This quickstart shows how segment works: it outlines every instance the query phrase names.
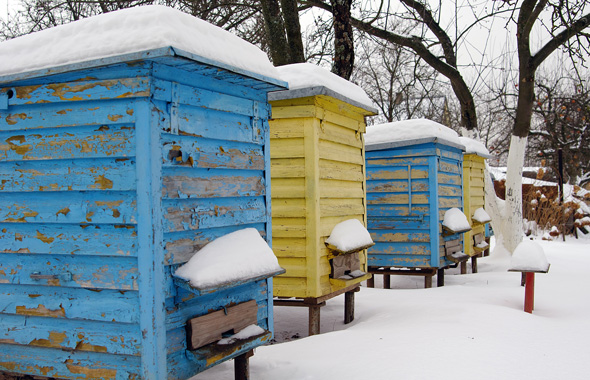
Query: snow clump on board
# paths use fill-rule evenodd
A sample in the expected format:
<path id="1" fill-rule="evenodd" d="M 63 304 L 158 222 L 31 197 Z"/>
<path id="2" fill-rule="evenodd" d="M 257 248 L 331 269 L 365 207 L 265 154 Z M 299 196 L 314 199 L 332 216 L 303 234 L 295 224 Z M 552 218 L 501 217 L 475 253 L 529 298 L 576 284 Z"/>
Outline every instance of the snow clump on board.
<path id="1" fill-rule="evenodd" d="M 207 244 L 193 255 L 189 261 L 177 269 L 174 275 L 187 281 L 195 288 L 210 288 L 235 281 L 241 281 L 279 271 L 281 270 L 276 257 L 267 243 L 255 228 L 245 228 L 220 237 Z"/>
<path id="2" fill-rule="evenodd" d="M 479 141 L 466 137 L 462 136 L 458 138 L 463 146 L 464 145 L 466 149 L 465 152 L 467 154 L 476 154 L 483 157 L 489 157 L 490 153 L 483 143 Z"/>
<path id="3" fill-rule="evenodd" d="M 373 245 L 374 243 L 368 231 L 358 219 L 350 219 L 337 224 L 332 231 L 325 243 L 331 248 L 341 252 L 352 252 L 367 248 Z"/>
<path id="4" fill-rule="evenodd" d="M 486 212 L 484 208 L 480 207 L 481 208 L 476 209 L 472 218 L 475 221 L 479 223 L 486 223 L 491 221 L 491 219 L 490 215 Z"/>
<path id="5" fill-rule="evenodd" d="M 451 208 L 445 212 L 443 220 L 443 225 L 450 230 L 459 232 L 462 231 L 467 231 L 471 229 L 471 227 L 467 218 L 463 212 L 458 208 Z"/>
<path id="6" fill-rule="evenodd" d="M 0 43 L 0 76 L 21 73 L 75 63 L 83 62 L 161 48 L 171 47 L 191 53 L 215 63 L 226 65 L 280 80 L 278 73 L 264 52 L 257 47 L 226 31 L 207 22 L 172 8 L 156 5 L 129 8 L 99 15 L 26 35 Z"/>
<path id="7" fill-rule="evenodd" d="M 549 264 L 542 247 L 536 242 L 529 240 L 523 240 L 517 247 L 513 253 L 509 270 L 531 272 L 546 272 L 549 268 Z"/>

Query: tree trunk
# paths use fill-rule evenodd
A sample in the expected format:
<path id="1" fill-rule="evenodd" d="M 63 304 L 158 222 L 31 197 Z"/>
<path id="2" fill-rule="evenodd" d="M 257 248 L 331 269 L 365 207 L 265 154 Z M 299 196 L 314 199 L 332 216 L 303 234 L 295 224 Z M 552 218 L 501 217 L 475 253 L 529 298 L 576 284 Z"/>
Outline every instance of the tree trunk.
<path id="1" fill-rule="evenodd" d="M 334 39 L 335 48 L 332 72 L 345 79 L 349 80 L 352 74 L 354 62 L 354 48 L 352 27 L 351 20 L 351 12 L 352 0 L 331 0 L 333 14 L 334 30 L 335 34 Z"/>
<path id="2" fill-rule="evenodd" d="M 305 62 L 304 49 L 301 34 L 301 29 L 299 19 L 299 15 L 296 0 L 281 0 L 281 5 L 283 12 L 283 17 L 285 25 L 287 37 L 290 63 L 298 63 Z"/>
<path id="3" fill-rule="evenodd" d="M 287 40 L 285 34 L 285 27 L 278 0 L 261 0 L 262 11 L 267 31 L 268 41 L 272 61 L 275 66 L 279 66 L 289 64 L 289 52 L 287 44 Z"/>

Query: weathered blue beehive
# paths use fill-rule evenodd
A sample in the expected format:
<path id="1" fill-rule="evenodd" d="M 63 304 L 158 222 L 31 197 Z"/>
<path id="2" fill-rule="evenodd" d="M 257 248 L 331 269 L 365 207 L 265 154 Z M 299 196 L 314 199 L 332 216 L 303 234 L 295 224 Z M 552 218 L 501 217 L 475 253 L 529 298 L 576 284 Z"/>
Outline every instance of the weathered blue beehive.
<path id="1" fill-rule="evenodd" d="M 427 120 L 406 120 L 367 128 L 366 149 L 367 179 L 367 208 L 368 228 L 375 245 L 368 249 L 368 262 L 371 273 L 424 275 L 428 281 L 438 268 L 444 268 L 457 262 L 457 252 L 461 250 L 461 231 L 446 231 L 442 224 L 445 212 L 451 208 L 462 208 L 462 147 L 455 132 L 437 123 Z M 399 271 L 400 267 L 411 270 Z"/>
<path id="2" fill-rule="evenodd" d="M 216 237 L 247 227 L 254 227 L 270 242 L 270 169 L 267 91 L 284 88 L 284 82 L 269 76 L 171 45 L 148 49 L 93 59 L 85 52 L 75 62 L 12 73 L 6 59 L 18 60 L 31 51 L 19 51 L 17 39 L 0 45 L 0 96 L 0 372 L 73 379 L 184 379 L 220 362 L 244 354 L 272 338 L 272 274 L 214 288 L 197 290 L 175 280 L 171 273 L 201 247 Z M 205 330 L 220 329 L 224 316 L 244 307 L 254 311 L 254 322 L 266 333 L 222 347 L 214 343 L 192 348 L 186 330 L 187 320 L 223 310 Z M 193 17 L 162 7 L 142 7 L 124 11 L 122 22 L 133 25 L 133 11 L 157 26 L 182 29 Z M 234 36 L 209 26 L 206 43 L 221 51 Z M 54 32 L 62 36 L 58 49 L 80 33 L 61 27 Z M 120 24 L 117 13 L 96 17 L 108 26 Z M 116 47 L 113 33 L 125 39 L 125 32 L 104 30 L 106 41 Z M 42 51 L 43 33 L 31 37 Z M 95 35 L 103 34 L 91 24 L 83 24 Z M 200 34 L 191 34 L 188 39 L 200 39 Z M 191 331 L 193 337 L 199 337 L 202 331 Z M 231 52 L 248 61 L 240 51 Z M 236 327 L 228 324 L 223 332 Z"/>

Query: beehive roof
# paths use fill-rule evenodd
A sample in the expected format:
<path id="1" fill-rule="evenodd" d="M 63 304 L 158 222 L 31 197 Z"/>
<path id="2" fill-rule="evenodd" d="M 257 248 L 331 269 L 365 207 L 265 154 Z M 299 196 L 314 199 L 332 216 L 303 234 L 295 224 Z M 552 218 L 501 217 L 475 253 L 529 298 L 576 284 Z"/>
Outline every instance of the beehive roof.
<path id="1" fill-rule="evenodd" d="M 265 53 L 255 46 L 224 30 L 197 18 L 172 8 L 155 5 L 135 7 L 99 15 L 23 36 L 0 43 L 0 82 L 6 82 L 18 79 L 68 71 L 75 64 L 88 63 L 81 68 L 101 66 L 107 63 L 125 62 L 133 58 L 147 58 L 145 52 L 157 51 L 147 57 L 162 55 L 177 55 L 266 81 L 284 86 L 277 71 L 268 59 Z"/>

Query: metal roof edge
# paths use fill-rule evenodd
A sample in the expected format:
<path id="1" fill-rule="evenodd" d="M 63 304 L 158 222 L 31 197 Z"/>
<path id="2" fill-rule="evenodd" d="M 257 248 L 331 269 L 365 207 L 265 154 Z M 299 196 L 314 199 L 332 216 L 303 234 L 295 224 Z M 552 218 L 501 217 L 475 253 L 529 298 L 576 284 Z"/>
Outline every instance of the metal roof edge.
<path id="1" fill-rule="evenodd" d="M 465 147 L 461 144 L 454 143 L 448 140 L 433 136 L 429 136 L 431 137 L 426 137 L 414 139 L 380 143 L 370 144 L 365 144 L 365 150 L 368 151 L 382 150 L 396 148 L 406 146 L 416 145 L 430 143 L 436 143 L 456 148 L 465 151 Z"/>
<path id="2" fill-rule="evenodd" d="M 377 108 L 368 106 L 341 94 L 325 86 L 313 86 L 298 89 L 288 90 L 269 92 L 268 97 L 269 101 L 300 98 L 312 96 L 323 95 L 332 97 L 377 115 L 379 113 Z"/>

